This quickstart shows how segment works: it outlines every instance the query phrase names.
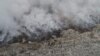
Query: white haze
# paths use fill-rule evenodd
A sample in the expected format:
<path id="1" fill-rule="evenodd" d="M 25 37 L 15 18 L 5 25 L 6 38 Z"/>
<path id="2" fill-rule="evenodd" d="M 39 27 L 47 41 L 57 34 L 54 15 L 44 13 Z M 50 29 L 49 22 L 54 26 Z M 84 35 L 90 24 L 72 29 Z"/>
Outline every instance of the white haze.
<path id="1" fill-rule="evenodd" d="M 0 0 L 0 33 L 1 31 L 0 36 L 0 41 L 8 41 L 15 37 L 16 36 L 21 35 L 22 32 L 28 35 L 30 39 L 39 38 L 41 38 L 43 33 L 45 35 L 46 33 L 65 28 L 69 28 L 70 26 L 77 27 L 84 29 L 90 28 L 94 26 L 99 23 L 100 23 L 100 0 Z M 36 36 L 33 35 L 35 34 Z"/>

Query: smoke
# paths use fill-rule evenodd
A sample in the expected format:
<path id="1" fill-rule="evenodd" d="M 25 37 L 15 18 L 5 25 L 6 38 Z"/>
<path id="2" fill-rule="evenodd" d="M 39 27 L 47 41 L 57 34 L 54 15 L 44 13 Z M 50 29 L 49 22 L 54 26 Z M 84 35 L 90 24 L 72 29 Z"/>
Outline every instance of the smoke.
<path id="1" fill-rule="evenodd" d="M 64 28 L 76 27 L 82 29 L 90 29 L 90 28 L 95 26 L 95 25 L 100 23 L 100 1 L 98 0 L 0 0 L 0 41 L 3 42 L 7 42 L 16 37 L 17 36 L 24 34 L 28 36 L 28 39 L 32 40 L 33 39 L 39 39 L 44 37 L 48 35 L 48 34 L 53 32 L 54 31 L 62 30 Z"/>

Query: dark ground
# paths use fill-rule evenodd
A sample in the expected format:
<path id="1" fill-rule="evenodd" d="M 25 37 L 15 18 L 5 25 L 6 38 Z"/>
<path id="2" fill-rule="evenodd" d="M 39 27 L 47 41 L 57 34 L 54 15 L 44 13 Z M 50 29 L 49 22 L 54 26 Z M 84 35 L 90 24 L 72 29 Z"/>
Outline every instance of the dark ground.
<path id="1" fill-rule="evenodd" d="M 40 43 L 36 42 L 29 42 L 29 44 L 25 43 L 27 44 L 23 43 L 25 44 L 20 43 L 16 43 L 12 44 L 9 46 L 7 46 L 0 48 L 0 56 L 100 56 L 100 25 L 99 25 L 96 27 L 91 31 L 86 32 L 82 33 L 80 33 L 77 31 L 71 29 L 67 30 L 65 30 L 61 33 L 62 35 L 61 37 L 48 40 L 49 41 L 42 41 L 41 43 L 39 42 Z"/>

